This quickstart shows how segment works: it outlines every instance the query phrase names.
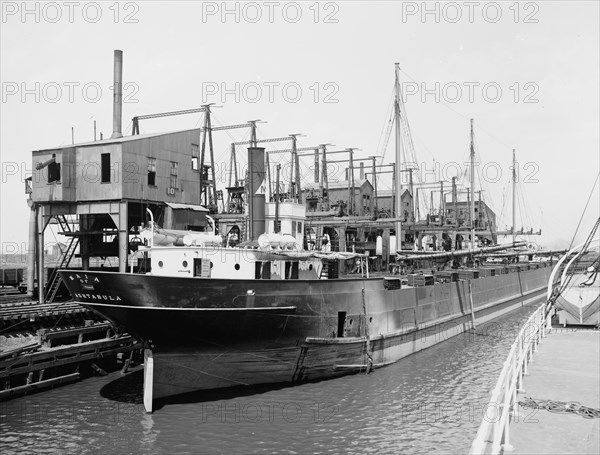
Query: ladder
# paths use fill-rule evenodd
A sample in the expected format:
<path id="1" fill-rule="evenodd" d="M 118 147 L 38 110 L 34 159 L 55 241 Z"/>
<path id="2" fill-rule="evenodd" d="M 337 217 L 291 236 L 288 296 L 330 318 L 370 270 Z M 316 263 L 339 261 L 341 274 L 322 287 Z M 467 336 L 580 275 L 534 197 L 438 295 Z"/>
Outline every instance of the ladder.
<path id="1" fill-rule="evenodd" d="M 60 275 L 56 272 L 60 269 L 67 268 L 76 251 L 79 244 L 79 238 L 75 237 L 70 237 L 66 250 L 63 251 L 56 269 L 52 273 L 49 278 L 45 290 L 45 303 L 52 303 L 62 282 Z M 60 215 L 56 217 L 63 233 L 68 232 L 72 232 L 69 223 L 64 215 Z"/>

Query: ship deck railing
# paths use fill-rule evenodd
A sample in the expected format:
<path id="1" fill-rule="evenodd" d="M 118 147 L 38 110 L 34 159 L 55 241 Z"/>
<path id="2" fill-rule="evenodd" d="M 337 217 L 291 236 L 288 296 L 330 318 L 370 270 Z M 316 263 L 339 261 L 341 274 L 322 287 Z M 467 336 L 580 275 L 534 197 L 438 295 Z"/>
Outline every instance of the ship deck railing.
<path id="1" fill-rule="evenodd" d="M 547 305 L 546 301 L 531 315 L 523 326 L 513 343 L 490 399 L 483 410 L 483 419 L 478 430 L 476 438 L 471 444 L 470 455 L 480 455 L 485 453 L 498 454 L 504 451 L 511 451 L 509 425 L 511 416 L 516 412 L 517 394 L 523 387 L 523 376 L 527 374 L 528 365 L 533 354 L 551 326 L 550 317 L 547 311 Z"/>

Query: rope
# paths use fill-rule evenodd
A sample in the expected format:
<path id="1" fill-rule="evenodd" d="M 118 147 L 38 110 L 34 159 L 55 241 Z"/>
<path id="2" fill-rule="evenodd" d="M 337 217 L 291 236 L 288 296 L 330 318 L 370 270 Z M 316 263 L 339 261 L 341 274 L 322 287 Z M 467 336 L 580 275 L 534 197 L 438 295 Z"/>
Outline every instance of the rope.
<path id="1" fill-rule="evenodd" d="M 600 418 L 600 409 L 591 408 L 582 405 L 578 402 L 568 402 L 534 399 L 529 397 L 525 397 L 524 401 L 520 401 L 519 405 L 526 408 L 543 409 L 553 413 L 573 413 L 581 416 L 587 419 Z"/>

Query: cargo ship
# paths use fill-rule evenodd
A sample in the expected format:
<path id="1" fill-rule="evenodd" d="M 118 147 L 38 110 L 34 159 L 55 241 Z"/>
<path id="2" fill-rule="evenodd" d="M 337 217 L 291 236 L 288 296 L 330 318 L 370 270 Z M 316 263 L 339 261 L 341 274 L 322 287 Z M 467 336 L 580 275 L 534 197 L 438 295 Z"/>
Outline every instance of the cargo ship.
<path id="1" fill-rule="evenodd" d="M 146 343 L 144 402 L 147 410 L 152 411 L 152 399 L 205 389 L 258 384 L 315 380 L 371 370 L 391 363 L 472 328 L 474 320 L 483 323 L 522 306 L 527 299 L 534 299 L 544 292 L 551 268 L 542 263 L 531 269 L 518 267 L 493 269 L 494 275 L 426 286 L 403 287 L 399 277 L 370 277 L 365 266 L 362 276 L 346 277 L 332 275 L 333 266 L 339 258 L 356 257 L 335 253 L 321 254 L 274 250 L 188 246 L 150 248 L 154 265 L 149 274 L 75 271 L 59 272 L 75 300 L 100 314 Z"/>
<path id="2" fill-rule="evenodd" d="M 150 222 L 133 245 L 126 201 L 114 206 L 92 202 L 84 207 L 75 207 L 81 219 L 90 216 L 88 235 L 100 237 L 101 218 L 92 214 L 109 212 L 117 228 L 110 231 L 118 241 L 119 271 L 90 270 L 85 259 L 94 245 L 90 243 L 81 251 L 83 270 L 61 269 L 57 279 L 65 284 L 76 302 L 99 313 L 118 328 L 134 335 L 145 344 L 144 387 L 144 406 L 151 413 L 154 400 L 201 390 L 272 383 L 289 383 L 326 379 L 352 373 L 369 372 L 445 340 L 517 308 L 544 292 L 551 269 L 546 262 L 513 262 L 520 255 L 532 256 L 532 252 L 517 249 L 525 244 L 516 242 L 514 233 L 511 244 L 495 246 L 477 235 L 472 172 L 469 205 L 470 242 L 451 242 L 447 235 L 442 247 L 404 249 L 402 184 L 394 184 L 393 230 L 387 232 L 386 247 L 395 252 L 389 268 L 376 267 L 370 252 L 316 238 L 307 248 L 305 201 L 279 197 L 279 184 L 266 202 L 265 191 L 269 161 L 264 148 L 258 146 L 254 131 L 248 149 L 248 176 L 242 188 L 237 181 L 232 190 L 248 198 L 237 205 L 245 207 L 246 220 L 242 242 L 231 242 L 224 218 L 218 219 L 221 236 L 214 221 L 202 231 L 158 228 L 146 199 L 146 211 Z M 119 129 L 112 139 L 76 146 L 77 154 L 102 152 L 102 164 L 118 146 L 122 153 L 143 153 L 132 138 L 121 138 Z M 396 175 L 400 175 L 401 154 L 399 68 L 396 64 Z M 150 189 L 159 185 L 155 159 L 148 154 L 148 180 Z M 171 163 L 169 197 L 179 196 L 176 164 Z M 199 171 L 201 191 L 210 178 L 202 149 Z M 485 258 L 499 253 L 511 258 L 512 264 L 485 263 Z M 38 152 L 38 159 L 49 159 L 40 166 L 58 159 L 53 150 Z M 202 199 L 202 191 L 199 202 L 207 206 L 218 201 L 212 174 L 214 197 Z M 86 231 L 66 233 L 86 242 Z M 153 137 L 141 137 L 141 144 L 152 146 Z M 138 187 L 122 185 L 119 196 Z M 360 222 L 358 218 L 343 222 L 350 226 Z M 173 211 L 184 204 L 167 203 Z M 203 131 L 211 131 L 209 119 Z M 129 205 L 139 210 L 145 205 Z M 475 156 L 471 142 L 471 160 Z M 208 210 L 193 206 L 192 210 Z"/>

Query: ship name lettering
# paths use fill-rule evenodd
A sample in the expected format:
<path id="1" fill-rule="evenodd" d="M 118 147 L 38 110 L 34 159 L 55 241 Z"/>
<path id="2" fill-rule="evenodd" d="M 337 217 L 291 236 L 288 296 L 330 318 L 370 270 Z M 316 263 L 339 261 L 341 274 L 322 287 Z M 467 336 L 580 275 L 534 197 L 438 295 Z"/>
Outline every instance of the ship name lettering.
<path id="1" fill-rule="evenodd" d="M 75 293 L 75 297 L 96 300 L 118 301 L 122 301 L 122 300 L 119 296 L 115 296 L 99 294 Z"/>

